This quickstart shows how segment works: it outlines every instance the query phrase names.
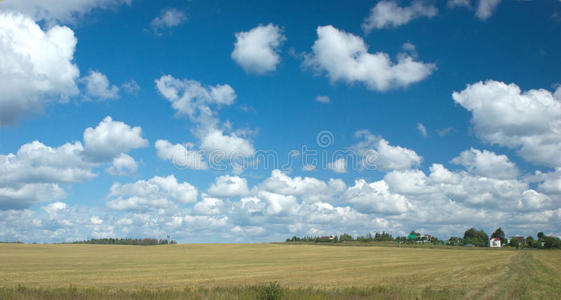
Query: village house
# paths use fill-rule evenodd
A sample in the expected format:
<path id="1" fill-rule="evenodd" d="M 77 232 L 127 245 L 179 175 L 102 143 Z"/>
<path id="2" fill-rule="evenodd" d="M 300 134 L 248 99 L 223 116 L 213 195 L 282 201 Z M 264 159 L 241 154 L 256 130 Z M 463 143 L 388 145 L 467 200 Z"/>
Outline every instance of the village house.
<path id="1" fill-rule="evenodd" d="M 501 246 L 501 242 L 500 238 L 496 238 L 498 237 L 494 238 L 491 238 L 489 242 L 489 246 L 492 248 L 500 248 Z"/>

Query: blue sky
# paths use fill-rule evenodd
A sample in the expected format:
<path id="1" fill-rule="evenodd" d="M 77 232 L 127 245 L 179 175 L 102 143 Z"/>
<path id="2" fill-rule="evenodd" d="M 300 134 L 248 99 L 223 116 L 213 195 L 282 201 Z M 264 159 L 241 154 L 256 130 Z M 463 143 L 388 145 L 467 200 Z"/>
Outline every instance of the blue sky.
<path id="1" fill-rule="evenodd" d="M 0 7 L 0 88 L 0 224 L 0 240 L 55 242 L 101 237 L 162 237 L 168 234 L 182 242 L 245 242 L 281 240 L 289 236 L 388 231 L 397 236 L 417 229 L 446 239 L 473 226 L 491 231 L 500 226 L 509 234 L 561 233 L 561 58 L 561 2 L 555 1 L 450 0 L 446 1 L 287 1 L 40 1 L 1 1 Z M 318 155 L 315 163 L 303 163 L 304 156 Z M 275 156 L 275 162 L 259 159 L 262 153 Z"/>

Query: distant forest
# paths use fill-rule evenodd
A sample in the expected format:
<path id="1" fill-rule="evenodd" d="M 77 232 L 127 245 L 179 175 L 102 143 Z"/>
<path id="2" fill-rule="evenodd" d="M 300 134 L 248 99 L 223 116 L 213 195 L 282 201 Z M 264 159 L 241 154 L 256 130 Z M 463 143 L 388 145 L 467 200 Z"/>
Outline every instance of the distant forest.
<path id="1" fill-rule="evenodd" d="M 153 245 L 158 245 L 177 244 L 176 240 L 172 240 L 162 239 L 147 238 L 139 239 L 126 238 L 122 239 L 122 238 L 118 239 L 114 238 L 104 238 L 102 239 L 93 239 L 82 241 L 77 241 L 72 244 L 94 244 L 117 245 L 146 245 L 144 246 Z"/>

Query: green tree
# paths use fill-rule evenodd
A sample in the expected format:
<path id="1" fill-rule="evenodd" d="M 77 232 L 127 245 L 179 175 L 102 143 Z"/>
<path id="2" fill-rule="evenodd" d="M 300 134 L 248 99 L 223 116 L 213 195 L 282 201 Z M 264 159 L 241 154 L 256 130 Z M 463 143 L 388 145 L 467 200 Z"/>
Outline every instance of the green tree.
<path id="1" fill-rule="evenodd" d="M 528 236 L 527 238 L 526 236 L 526 246 L 529 248 L 536 248 L 538 247 L 536 243 L 536 242 L 532 236 Z"/>
<path id="2" fill-rule="evenodd" d="M 543 238 L 544 242 L 544 248 L 556 248 L 561 249 L 561 241 L 559 238 L 551 236 L 546 236 Z"/>
<path id="3" fill-rule="evenodd" d="M 542 232 L 538 232 L 537 235 L 538 239 L 543 239 L 545 236 L 546 235 Z"/>
<path id="4" fill-rule="evenodd" d="M 354 239 L 350 234 L 344 233 L 341 236 L 340 234 L 339 241 L 341 242 L 350 241 L 354 241 Z"/>
<path id="5" fill-rule="evenodd" d="M 499 228 L 494 231 L 491 236 L 491 238 L 499 238 L 501 241 L 501 245 L 502 245 L 506 244 L 507 240 L 503 231 L 500 226 Z"/>
<path id="6" fill-rule="evenodd" d="M 520 244 L 519 246 L 519 240 L 516 238 L 512 238 L 511 237 L 510 242 L 511 247 L 519 248 Z"/>
<path id="7" fill-rule="evenodd" d="M 465 244 L 463 243 L 463 239 L 458 237 L 450 237 L 448 243 L 449 245 L 458 246 Z"/>
<path id="8" fill-rule="evenodd" d="M 474 228 L 469 228 L 464 234 L 464 244 L 472 244 L 479 247 L 484 247 L 488 246 L 489 237 L 488 236 L 483 230 L 478 230 Z"/>

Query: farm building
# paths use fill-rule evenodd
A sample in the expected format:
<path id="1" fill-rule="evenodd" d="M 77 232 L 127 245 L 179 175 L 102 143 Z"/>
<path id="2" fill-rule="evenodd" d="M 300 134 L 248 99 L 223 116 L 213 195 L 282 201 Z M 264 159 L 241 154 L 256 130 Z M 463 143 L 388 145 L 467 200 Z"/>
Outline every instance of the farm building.
<path id="1" fill-rule="evenodd" d="M 524 245 L 526 241 L 524 237 L 522 236 L 512 236 L 508 238 L 510 239 L 508 240 L 517 239 L 519 243 L 519 245 Z"/>
<path id="2" fill-rule="evenodd" d="M 492 248 L 500 248 L 501 246 L 501 242 L 500 238 L 491 238 L 489 242 L 490 242 L 489 245 Z"/>

